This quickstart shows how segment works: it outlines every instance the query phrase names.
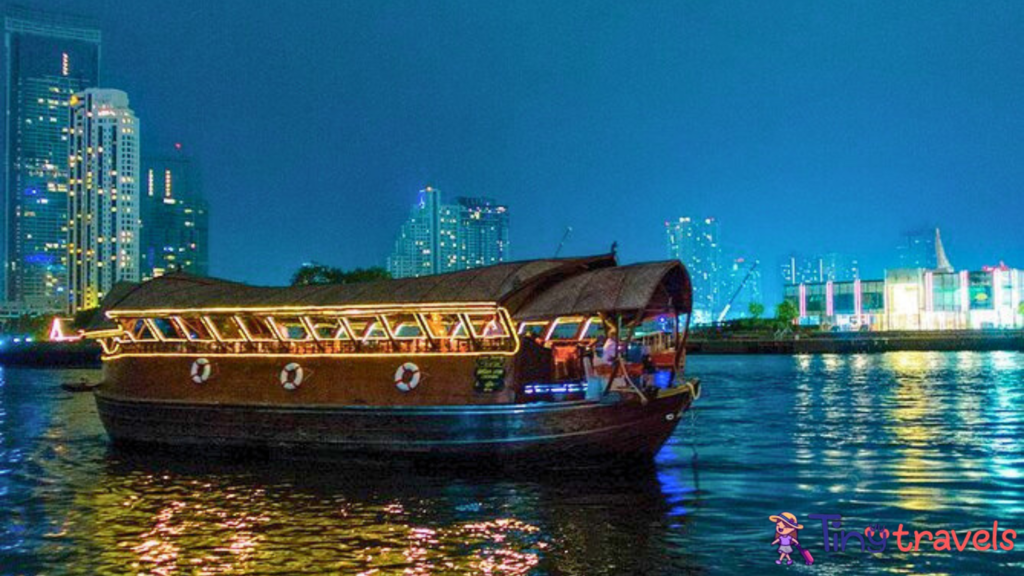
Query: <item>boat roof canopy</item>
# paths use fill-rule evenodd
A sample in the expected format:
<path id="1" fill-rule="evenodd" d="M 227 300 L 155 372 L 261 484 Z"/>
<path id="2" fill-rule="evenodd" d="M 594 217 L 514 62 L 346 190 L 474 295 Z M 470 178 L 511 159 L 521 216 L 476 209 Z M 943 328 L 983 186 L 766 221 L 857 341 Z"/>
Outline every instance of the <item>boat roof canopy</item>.
<path id="1" fill-rule="evenodd" d="M 506 307 L 516 320 L 601 312 L 642 312 L 652 310 L 690 312 L 691 294 L 688 273 L 679 261 L 670 261 L 618 266 L 612 254 L 591 257 L 521 261 L 438 275 L 352 284 L 315 285 L 286 287 L 261 287 L 180 273 L 169 274 L 141 283 L 120 283 L 105 297 L 89 331 L 110 327 L 109 313 L 134 311 L 147 312 L 229 309 L 241 311 L 276 308 L 318 308 L 431 304 L 489 303 Z"/>
<path id="2" fill-rule="evenodd" d="M 537 295 L 514 313 L 515 320 L 526 321 L 563 316 L 591 315 L 601 313 L 635 314 L 640 319 L 646 316 L 670 312 L 687 313 L 691 310 L 692 302 L 690 279 L 684 266 L 678 261 L 672 260 L 603 268 L 576 274 L 562 280 Z"/>

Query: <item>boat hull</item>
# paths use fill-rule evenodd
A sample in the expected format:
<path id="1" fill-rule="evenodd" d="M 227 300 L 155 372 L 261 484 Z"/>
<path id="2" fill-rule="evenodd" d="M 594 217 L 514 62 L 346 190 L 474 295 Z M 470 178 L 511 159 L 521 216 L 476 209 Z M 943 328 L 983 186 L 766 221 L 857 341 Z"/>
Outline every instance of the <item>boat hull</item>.
<path id="1" fill-rule="evenodd" d="M 137 400 L 111 394 L 101 388 L 95 395 L 100 418 L 114 443 L 211 450 L 248 450 L 288 457 L 328 452 L 363 459 L 422 458 L 469 461 L 481 464 L 522 461 L 561 464 L 650 458 L 661 448 L 694 398 L 694 388 L 685 386 L 643 403 L 636 396 L 611 397 L 601 402 L 582 401 L 480 406 L 398 406 L 386 407 L 301 405 L 282 406 Z"/>

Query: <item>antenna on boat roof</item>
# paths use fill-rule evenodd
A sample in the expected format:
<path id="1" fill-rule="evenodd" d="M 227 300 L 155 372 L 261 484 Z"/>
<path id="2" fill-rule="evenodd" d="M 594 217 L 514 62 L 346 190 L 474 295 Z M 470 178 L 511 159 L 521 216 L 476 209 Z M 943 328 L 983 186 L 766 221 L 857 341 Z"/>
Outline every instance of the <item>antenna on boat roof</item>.
<path id="1" fill-rule="evenodd" d="M 617 258 L 617 251 L 618 245 L 617 241 L 613 241 L 613 242 L 611 246 L 611 254 L 613 258 Z"/>
<path id="2" fill-rule="evenodd" d="M 554 256 L 556 259 L 559 255 L 566 241 L 571 234 L 573 230 L 571 226 L 567 226 L 563 235 L 554 254 Z"/>

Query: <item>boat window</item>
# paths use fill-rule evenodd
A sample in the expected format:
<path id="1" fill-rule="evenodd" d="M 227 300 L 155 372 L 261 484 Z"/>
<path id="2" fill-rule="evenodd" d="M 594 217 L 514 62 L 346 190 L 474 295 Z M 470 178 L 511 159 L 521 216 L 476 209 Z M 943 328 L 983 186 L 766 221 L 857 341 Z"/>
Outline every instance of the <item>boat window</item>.
<path id="1" fill-rule="evenodd" d="M 121 326 L 130 336 L 132 340 L 141 342 L 152 341 L 156 341 L 157 338 L 144 319 L 123 319 L 119 321 Z"/>
<path id="2" fill-rule="evenodd" d="M 468 334 L 460 317 L 455 313 L 432 313 L 424 314 L 423 317 L 431 334 L 437 338 L 446 338 L 463 339 L 468 338 Z"/>
<path id="3" fill-rule="evenodd" d="M 500 317 L 497 313 L 488 313 L 486 314 L 465 314 L 466 318 L 469 320 L 473 333 L 476 337 L 491 338 L 495 338 L 504 337 L 508 335 L 507 331 Z"/>
<path id="4" fill-rule="evenodd" d="M 590 319 L 584 332 L 582 335 L 582 339 L 587 340 L 594 340 L 606 335 L 605 327 L 603 322 L 598 316 Z"/>
<path id="5" fill-rule="evenodd" d="M 185 340 L 186 336 L 183 330 L 171 318 L 163 317 L 151 318 L 151 322 L 163 340 Z"/>
<path id="6" fill-rule="evenodd" d="M 314 327 L 315 337 L 321 340 L 349 340 L 350 338 L 343 324 L 340 319 L 336 317 L 316 316 L 311 316 L 307 318 Z"/>
<path id="7" fill-rule="evenodd" d="M 237 319 L 249 339 L 255 341 L 276 341 L 277 339 L 263 317 L 244 315 L 239 315 Z"/>
<path id="8" fill-rule="evenodd" d="M 198 341 L 206 341 L 213 340 L 212 335 L 202 321 L 200 316 L 178 316 L 176 319 L 181 329 L 187 336 L 189 340 Z"/>
<path id="9" fill-rule="evenodd" d="M 310 336 L 304 324 L 299 317 L 286 316 L 286 317 L 276 316 L 278 317 L 268 317 L 268 322 L 272 323 L 282 340 L 309 340 Z"/>
<path id="10" fill-rule="evenodd" d="M 392 334 L 397 339 L 411 339 L 422 338 L 424 334 L 416 317 L 414 314 L 395 314 L 385 316 Z"/>
<path id="11" fill-rule="evenodd" d="M 558 319 L 548 338 L 550 340 L 574 340 L 582 327 L 582 322 L 578 319 Z"/>
<path id="12" fill-rule="evenodd" d="M 361 341 L 387 340 L 388 336 L 379 320 L 376 316 L 353 316 L 346 319 L 353 335 Z"/>
<path id="13" fill-rule="evenodd" d="M 245 337 L 235 317 L 230 315 L 211 315 L 206 318 L 213 327 L 214 331 L 221 341 L 244 341 Z"/>
<path id="14" fill-rule="evenodd" d="M 525 322 L 520 325 L 519 334 L 526 336 L 543 338 L 546 333 L 549 322 L 545 321 L 540 322 Z"/>

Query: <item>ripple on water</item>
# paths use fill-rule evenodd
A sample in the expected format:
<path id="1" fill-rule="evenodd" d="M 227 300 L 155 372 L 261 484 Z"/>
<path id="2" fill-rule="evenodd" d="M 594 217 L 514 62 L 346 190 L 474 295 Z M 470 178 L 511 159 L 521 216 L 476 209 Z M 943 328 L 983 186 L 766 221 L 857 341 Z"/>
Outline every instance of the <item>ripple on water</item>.
<path id="1" fill-rule="evenodd" d="M 688 415 L 651 470 L 552 477 L 537 469 L 513 476 L 460 476 L 421 469 L 365 470 L 343 464 L 253 463 L 126 454 L 109 450 L 89 396 L 59 391 L 60 372 L 3 370 L 0 379 L 0 566 L 18 573 L 91 574 L 297 574 L 330 571 L 347 574 L 567 574 L 586 575 L 712 573 L 755 573 L 774 566 L 770 514 L 843 513 L 846 527 L 903 523 L 919 528 L 974 528 L 1024 517 L 1024 410 L 1024 359 L 1017 353 L 903 353 L 875 355 L 693 357 L 688 368 L 703 379 L 705 393 L 697 409 Z M 821 549 L 819 528 L 806 521 L 804 533 L 822 568 L 835 575 L 879 570 L 897 573 L 995 573 L 1024 568 L 1013 554 L 886 553 L 877 557 L 851 553 L 832 555 Z"/>

